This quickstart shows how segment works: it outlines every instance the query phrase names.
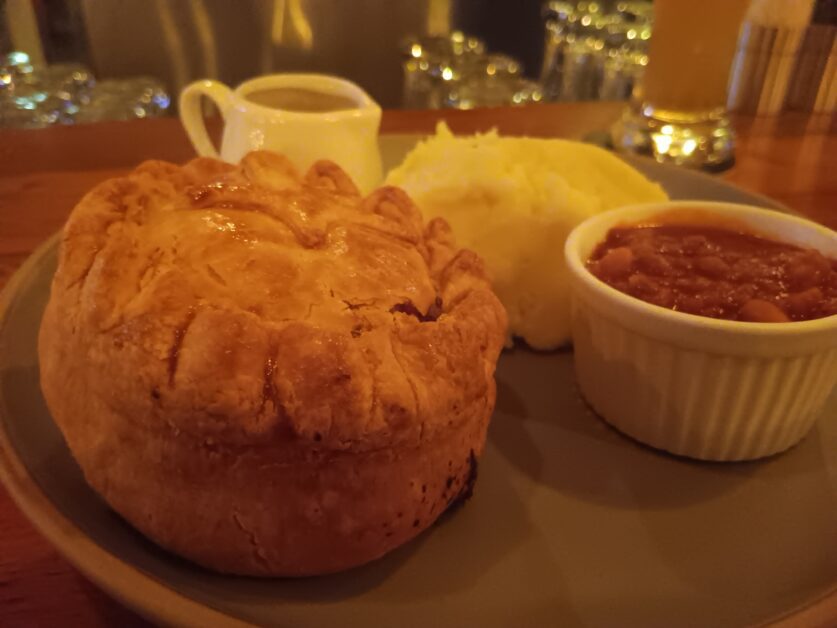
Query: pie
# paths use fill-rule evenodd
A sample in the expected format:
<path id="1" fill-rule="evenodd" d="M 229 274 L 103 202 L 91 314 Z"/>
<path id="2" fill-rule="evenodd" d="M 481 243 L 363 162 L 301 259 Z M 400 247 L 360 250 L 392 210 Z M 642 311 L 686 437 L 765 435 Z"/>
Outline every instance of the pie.
<path id="1" fill-rule="evenodd" d="M 182 166 L 156 161 L 146 162 L 126 176 L 101 183 L 76 206 L 64 229 L 58 268 L 40 331 L 39 348 L 42 389 L 50 410 L 91 487 L 125 520 L 164 548 L 216 571 L 253 575 L 306 575 L 333 572 L 374 560 L 425 530 L 447 509 L 470 494 L 495 401 L 494 369 L 506 333 L 506 314 L 493 292 L 481 261 L 473 252 L 456 249 L 448 224 L 439 218 L 424 226 L 420 212 L 400 188 L 382 187 L 363 199 L 349 177 L 332 162 L 317 162 L 303 177 L 283 155 L 254 151 L 236 165 L 201 157 Z"/>

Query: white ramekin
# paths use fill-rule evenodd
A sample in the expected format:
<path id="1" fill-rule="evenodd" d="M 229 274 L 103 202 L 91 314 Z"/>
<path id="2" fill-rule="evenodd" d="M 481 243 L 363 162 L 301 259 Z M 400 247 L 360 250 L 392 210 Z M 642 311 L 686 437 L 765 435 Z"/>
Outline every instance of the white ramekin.
<path id="1" fill-rule="evenodd" d="M 800 441 L 817 420 L 837 380 L 837 316 L 802 322 L 772 324 L 719 320 L 682 313 L 647 303 L 616 290 L 593 276 L 584 263 L 613 226 L 675 222 L 746 226 L 748 230 L 781 241 L 816 250 L 837 259 L 837 232 L 795 216 L 743 205 L 697 201 L 685 201 L 624 207 L 592 217 L 578 226 L 568 238 L 564 249 L 573 291 L 572 317 L 575 367 L 580 390 L 596 412 L 617 429 L 648 445 L 681 455 L 707 460 L 748 460 L 779 453 Z"/>

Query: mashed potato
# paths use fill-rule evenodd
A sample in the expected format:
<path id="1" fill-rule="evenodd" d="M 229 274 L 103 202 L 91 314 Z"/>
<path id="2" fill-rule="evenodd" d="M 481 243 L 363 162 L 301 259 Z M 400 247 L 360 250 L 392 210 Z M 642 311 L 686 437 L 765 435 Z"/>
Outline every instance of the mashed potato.
<path id="1" fill-rule="evenodd" d="M 435 136 L 419 144 L 387 178 L 387 183 L 406 189 L 427 218 L 442 216 L 452 225 L 458 244 L 476 251 L 486 261 L 498 295 L 508 311 L 511 335 L 522 337 L 532 348 L 544 349 L 557 347 L 570 341 L 569 286 L 563 255 L 563 244 L 571 229 L 589 216 L 621 205 L 667 200 L 662 188 L 610 153 L 596 146 L 567 140 L 499 137 L 496 132 L 468 137 L 456 137 L 441 123 Z"/>

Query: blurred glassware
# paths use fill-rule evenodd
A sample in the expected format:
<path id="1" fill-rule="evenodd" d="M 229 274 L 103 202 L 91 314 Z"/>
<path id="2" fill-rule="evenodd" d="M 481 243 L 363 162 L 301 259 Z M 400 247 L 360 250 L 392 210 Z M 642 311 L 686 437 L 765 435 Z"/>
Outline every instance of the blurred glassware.
<path id="1" fill-rule="evenodd" d="M 458 60 L 454 63 L 455 69 L 452 78 L 447 85 L 447 91 L 443 106 L 449 108 L 470 109 L 476 107 L 498 106 L 512 104 L 520 73 L 520 64 L 515 60 L 505 55 L 494 54 L 485 56 L 481 55 Z"/>
<path id="2" fill-rule="evenodd" d="M 75 123 L 86 123 L 104 120 L 125 120 L 137 118 L 158 117 L 165 114 L 170 105 L 170 99 L 163 85 L 156 80 L 147 76 L 124 80 L 107 80 L 98 82 L 91 91 L 89 102 L 75 114 Z"/>
<path id="3" fill-rule="evenodd" d="M 634 86 L 639 82 L 648 63 L 648 47 L 651 36 L 652 26 L 649 17 L 650 5 L 646 2 L 634 2 L 632 3 L 618 3 L 617 8 L 621 5 L 640 5 L 631 8 L 635 13 L 625 12 L 620 20 L 607 26 L 605 38 L 605 55 L 599 92 L 599 100 L 626 100 L 630 98 Z M 645 7 L 649 10 L 641 14 L 640 6 Z"/>
<path id="4" fill-rule="evenodd" d="M 568 42 L 575 32 L 579 14 L 574 3 L 554 0 L 544 4 L 543 11 L 545 27 L 545 42 L 540 81 L 547 100 L 558 100 L 562 92 L 565 50 Z"/>
<path id="5" fill-rule="evenodd" d="M 583 37 L 568 41 L 564 49 L 564 55 L 559 95 L 559 100 L 567 101 L 598 100 L 604 59 L 602 40 L 595 37 Z"/>
<path id="6" fill-rule="evenodd" d="M 543 98 L 543 93 L 539 85 L 533 81 L 528 81 L 520 76 L 520 63 L 504 55 L 491 55 L 478 64 L 474 63 L 460 75 L 459 80 L 452 84 L 444 106 L 456 109 L 472 109 L 476 107 L 499 107 L 505 105 L 522 105 L 540 102 Z"/>
<path id="7" fill-rule="evenodd" d="M 627 98 L 647 63 L 647 49 L 652 27 L 652 4 L 647 1 L 618 2 L 611 10 L 598 2 L 570 2 L 553 0 L 545 3 L 543 10 L 546 42 L 540 82 L 546 99 L 552 101 L 569 101 L 606 99 L 623 100 Z"/>
<path id="8" fill-rule="evenodd" d="M 127 80 L 97 82 L 88 68 L 78 63 L 64 63 L 47 66 L 33 66 L 25 53 L 15 52 L 4 56 L 0 62 L 0 127 L 22 128 L 26 129 L 41 128 L 55 124 L 69 124 L 163 116 L 170 106 L 170 99 L 163 85 L 154 79 L 141 77 Z"/>
<path id="9" fill-rule="evenodd" d="M 418 38 L 414 37 L 407 37 L 402 44 L 402 52 L 414 58 L 443 58 L 473 55 L 481 55 L 485 53 L 485 42 L 475 37 L 466 35 L 460 31 L 455 31 L 447 35 L 426 36 Z"/>
<path id="10" fill-rule="evenodd" d="M 435 109 L 445 107 L 453 85 L 459 82 L 464 72 L 467 73 L 473 66 L 474 61 L 485 55 L 485 42 L 460 32 L 456 31 L 446 36 L 408 37 L 402 44 L 404 80 L 403 107 L 418 109 Z"/>
<path id="11" fill-rule="evenodd" d="M 0 58 L 0 102 L 5 102 L 11 98 L 11 94 L 17 84 L 24 80 L 26 75 L 30 74 L 33 69 L 28 54 L 21 52 L 11 52 Z"/>
<path id="12" fill-rule="evenodd" d="M 38 128 L 61 122 L 67 123 L 85 100 L 94 81 L 89 70 L 80 64 L 58 64 L 50 66 L 33 66 L 25 53 L 15 52 L 5 56 L 0 71 L 0 125 L 22 128 Z"/>
<path id="13" fill-rule="evenodd" d="M 649 154 L 659 161 L 700 168 L 723 169 L 732 163 L 734 140 L 726 111 L 727 85 L 740 27 L 750 0 L 705 0 L 699 4 L 678 0 L 655 0 L 655 33 L 650 45 L 647 70 L 633 92 L 630 106 L 612 130 L 613 145 L 619 150 Z"/>
<path id="14" fill-rule="evenodd" d="M 537 83 L 523 79 L 521 64 L 515 59 L 506 55 L 486 53 L 484 42 L 459 32 L 455 32 L 448 36 L 438 37 L 409 38 L 402 46 L 402 53 L 406 58 L 404 62 L 404 92 L 403 105 L 408 108 L 457 108 L 462 109 L 531 103 L 542 100 L 542 91 Z"/>
<path id="15" fill-rule="evenodd" d="M 615 12 L 623 18 L 623 20 L 629 23 L 637 23 L 646 24 L 653 21 L 653 6 L 651 2 L 647 0 L 619 0 L 615 6 Z"/>

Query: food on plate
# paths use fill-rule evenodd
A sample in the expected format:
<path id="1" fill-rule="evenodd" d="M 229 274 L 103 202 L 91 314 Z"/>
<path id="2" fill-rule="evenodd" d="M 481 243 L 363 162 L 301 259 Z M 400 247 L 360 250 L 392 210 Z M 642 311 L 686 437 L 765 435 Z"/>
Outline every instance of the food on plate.
<path id="1" fill-rule="evenodd" d="M 388 176 L 388 182 L 404 188 L 426 216 L 442 216 L 450 223 L 459 243 L 474 250 L 486 261 L 496 291 L 508 312 L 510 334 L 521 337 L 533 348 L 550 349 L 570 341 L 568 276 L 562 253 L 564 242 L 571 229 L 587 217 L 621 205 L 666 200 L 665 191 L 625 162 L 599 147 L 569 140 L 500 137 L 496 132 L 468 137 L 455 137 L 442 123 L 435 136 L 420 144 Z"/>
<path id="2" fill-rule="evenodd" d="M 715 461 L 749 460 L 777 454 L 799 443 L 821 416 L 837 381 L 837 318 L 834 313 L 837 237 L 833 230 L 796 216 L 744 205 L 682 201 L 620 208 L 586 220 L 569 235 L 565 249 L 573 290 L 573 360 L 579 390 L 591 407 L 608 423 L 640 442 L 680 455 Z"/>
<path id="3" fill-rule="evenodd" d="M 587 266 L 594 275 L 614 288 L 650 303 L 691 314 L 731 320 L 759 322 L 784 322 L 810 320 L 837 314 L 837 260 L 829 259 L 817 250 L 803 248 L 744 231 L 709 225 L 664 224 L 642 224 L 634 226 L 613 227 L 592 254 Z"/>
<path id="4" fill-rule="evenodd" d="M 180 166 L 152 160 L 126 176 L 100 184 L 77 205 L 64 230 L 59 262 L 40 332 L 39 347 L 42 389 L 51 412 L 90 485 L 130 523 L 166 549 L 222 572 L 259 575 L 299 575 L 332 572 L 373 560 L 425 530 L 446 508 L 470 495 L 495 400 L 494 368 L 505 337 L 506 317 L 476 254 L 456 248 L 448 225 L 440 218 L 423 225 L 421 214 L 402 190 L 384 186 L 363 199 L 348 176 L 331 162 L 317 162 L 303 178 L 284 156 L 254 151 L 235 166 L 204 157 Z"/>

